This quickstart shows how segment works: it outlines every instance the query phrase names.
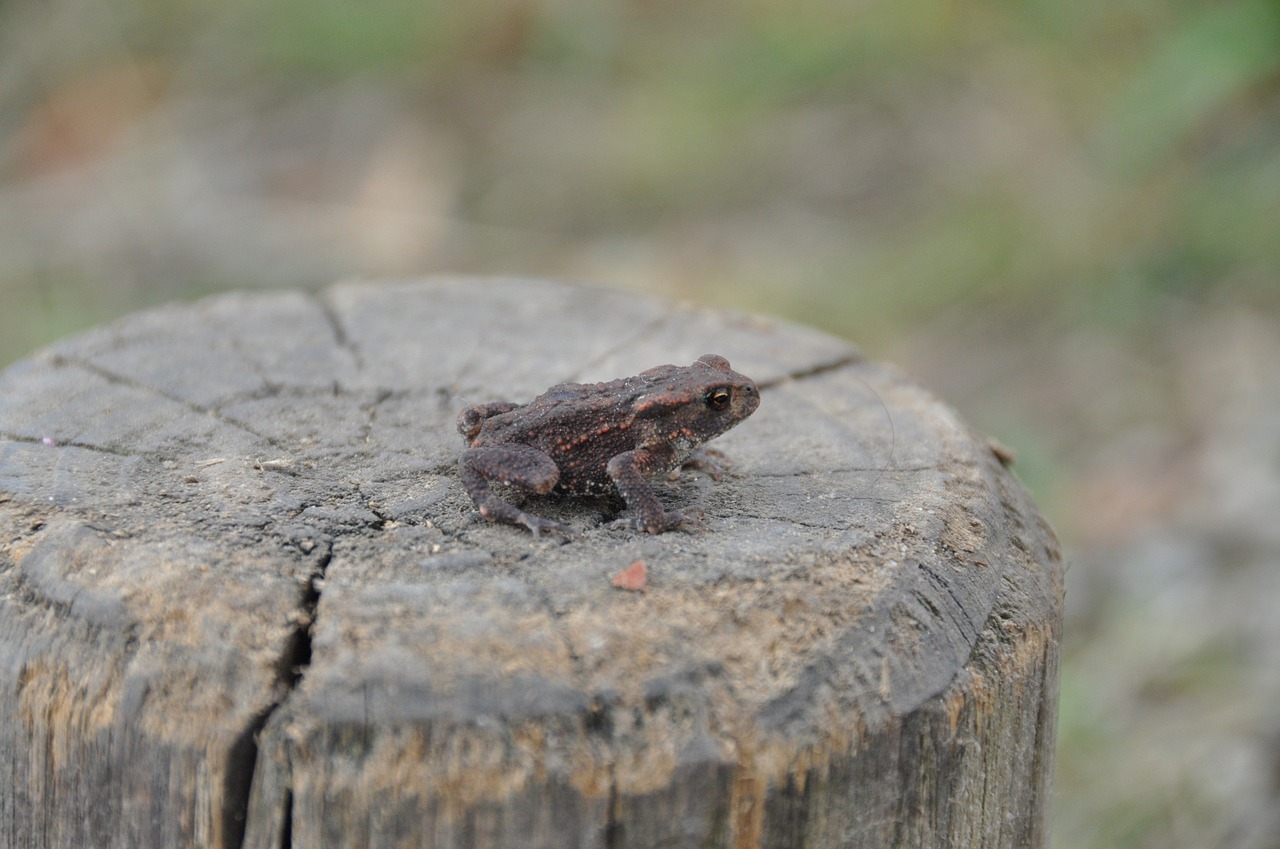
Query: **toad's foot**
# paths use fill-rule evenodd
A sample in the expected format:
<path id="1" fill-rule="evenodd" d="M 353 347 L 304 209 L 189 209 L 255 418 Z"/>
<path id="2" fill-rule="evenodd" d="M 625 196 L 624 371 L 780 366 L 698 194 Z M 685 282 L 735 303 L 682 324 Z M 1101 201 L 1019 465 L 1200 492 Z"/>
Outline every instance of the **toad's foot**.
<path id="1" fill-rule="evenodd" d="M 663 511 L 646 517 L 638 515 L 619 518 L 610 523 L 610 527 L 621 527 L 636 530 L 642 530 L 650 534 L 657 534 L 679 529 L 693 531 L 704 530 L 704 512 L 696 507 L 683 510 Z"/>
<path id="2" fill-rule="evenodd" d="M 721 480 L 733 464 L 722 451 L 711 448 L 703 448 L 696 451 L 676 469 L 669 472 L 669 480 L 677 480 L 682 469 L 691 469 L 705 473 L 715 481 Z"/>
<path id="3" fill-rule="evenodd" d="M 522 511 L 516 521 L 530 530 L 534 538 L 540 537 L 543 532 L 557 534 L 568 540 L 580 538 L 581 533 L 569 525 L 538 517 Z"/>

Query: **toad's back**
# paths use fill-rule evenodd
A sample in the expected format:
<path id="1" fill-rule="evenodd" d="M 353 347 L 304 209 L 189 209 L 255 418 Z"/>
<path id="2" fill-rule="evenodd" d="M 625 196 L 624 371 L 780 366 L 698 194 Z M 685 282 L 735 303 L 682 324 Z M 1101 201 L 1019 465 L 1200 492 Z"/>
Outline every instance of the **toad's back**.
<path id="1" fill-rule="evenodd" d="M 605 468 L 612 457 L 637 447 L 645 437 L 635 426 L 636 409 L 643 399 L 663 387 L 675 367 L 665 366 L 636 376 L 595 384 L 564 383 L 552 387 L 529 403 L 486 419 L 473 445 L 515 443 L 533 446 L 550 456 L 561 472 L 556 491 L 578 494 L 599 494 L 612 490 Z"/>

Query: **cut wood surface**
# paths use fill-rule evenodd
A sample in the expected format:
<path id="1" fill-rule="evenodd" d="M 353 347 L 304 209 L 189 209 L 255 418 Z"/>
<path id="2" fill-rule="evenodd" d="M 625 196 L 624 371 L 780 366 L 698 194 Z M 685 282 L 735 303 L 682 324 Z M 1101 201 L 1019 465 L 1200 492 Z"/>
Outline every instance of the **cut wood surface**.
<path id="1" fill-rule="evenodd" d="M 340 285 L 321 292 L 238 293 L 138 314 L 43 350 L 0 374 L 0 747 L 0 847 L 813 847 L 1033 847 L 1041 845 L 1053 746 L 1062 574 L 1054 536 L 994 451 L 935 398 L 838 340 L 794 325 L 593 288 L 522 280 L 433 279 Z M 459 409 L 490 400 L 526 401 L 556 382 L 604 380 L 718 353 L 762 386 L 761 409 L 714 444 L 734 463 L 719 482 L 695 470 L 654 484 L 667 506 L 704 509 L 702 530 L 650 536 L 610 524 L 620 507 L 608 499 L 538 497 L 526 505 L 583 533 L 571 543 L 480 520 L 457 479 Z M 644 592 L 620 590 L 613 578 L 643 560 Z"/>

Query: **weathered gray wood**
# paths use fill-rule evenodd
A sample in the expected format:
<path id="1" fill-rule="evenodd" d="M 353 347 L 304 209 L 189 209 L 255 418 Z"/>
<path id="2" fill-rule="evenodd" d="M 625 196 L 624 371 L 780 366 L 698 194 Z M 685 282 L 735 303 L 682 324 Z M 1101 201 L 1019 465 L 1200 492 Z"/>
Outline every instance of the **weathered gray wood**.
<path id="1" fill-rule="evenodd" d="M 143 313 L 50 348 L 0 374 L 0 770 L 0 847 L 392 847 L 727 847 L 1040 846 L 1053 744 L 1062 571 L 1052 534 L 993 452 L 937 400 L 833 338 L 777 322 L 551 282 L 442 280 L 342 285 L 321 293 L 238 294 Z M 537 512 L 586 531 L 570 545 L 478 521 L 454 474 L 461 445 L 452 421 L 463 403 L 528 398 L 556 381 L 603 379 L 718 352 L 763 386 L 761 410 L 716 443 L 735 463 L 720 483 L 692 473 L 661 489 L 671 503 L 705 507 L 706 532 L 649 537 L 607 526 L 612 505 L 587 499 L 538 501 Z M 618 592 L 610 578 L 638 558 L 649 566 L 648 593 Z"/>

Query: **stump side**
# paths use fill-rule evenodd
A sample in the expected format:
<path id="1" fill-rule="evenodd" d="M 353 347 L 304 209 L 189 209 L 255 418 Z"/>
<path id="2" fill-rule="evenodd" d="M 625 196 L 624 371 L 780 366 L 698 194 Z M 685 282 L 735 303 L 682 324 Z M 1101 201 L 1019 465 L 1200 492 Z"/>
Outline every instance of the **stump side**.
<path id="1" fill-rule="evenodd" d="M 692 309 L 615 292 L 543 282 L 440 279 L 337 286 L 323 293 L 238 294 L 144 313 L 60 344 L 0 374 L 0 716 L 0 759 L 19 780 L 0 796 L 0 846 L 611 846 L 1034 846 L 1041 843 L 1052 748 L 1062 571 L 1051 532 L 995 455 L 937 400 L 838 341 L 810 330 L 746 315 Z M 762 385 L 761 410 L 715 444 L 735 463 L 723 481 L 692 473 L 658 487 L 667 504 L 705 509 L 706 532 L 648 537 L 608 526 L 617 505 L 593 499 L 532 499 L 534 511 L 584 530 L 569 546 L 477 521 L 455 473 L 461 443 L 452 420 L 463 403 L 528 399 L 555 382 L 601 380 L 717 352 Z M 647 593 L 620 593 L 610 579 L 636 559 L 648 564 Z"/>

